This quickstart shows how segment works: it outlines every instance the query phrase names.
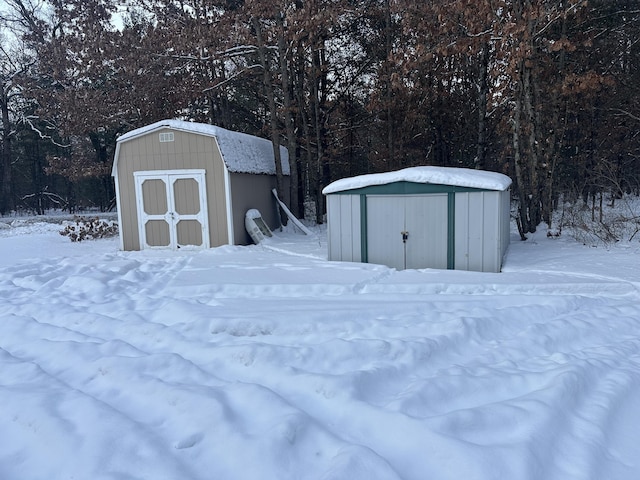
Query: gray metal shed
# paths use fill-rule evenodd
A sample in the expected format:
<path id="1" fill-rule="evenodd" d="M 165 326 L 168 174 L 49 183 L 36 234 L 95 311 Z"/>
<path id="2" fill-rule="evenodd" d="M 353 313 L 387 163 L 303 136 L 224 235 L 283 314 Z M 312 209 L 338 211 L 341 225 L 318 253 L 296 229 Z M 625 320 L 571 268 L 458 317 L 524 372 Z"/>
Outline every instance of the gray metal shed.
<path id="1" fill-rule="evenodd" d="M 386 173 L 366 175 L 338 180 L 322 190 L 327 197 L 328 243 L 329 260 L 360 262 L 383 264 L 398 269 L 413 269 L 428 268 L 499 272 L 502 266 L 502 260 L 509 243 L 510 231 L 510 178 L 498 173 L 458 168 L 423 166 Z"/>
<path id="2" fill-rule="evenodd" d="M 228 244 L 250 244 L 251 240 L 245 229 L 245 215 L 248 209 L 258 209 L 267 223 L 273 228 L 279 225 L 276 203 L 271 191 L 276 186 L 275 165 L 272 143 L 265 139 L 204 124 L 175 120 L 164 120 L 129 132 L 118 138 L 112 172 L 115 181 L 121 246 L 122 250 L 139 250 L 149 248 L 213 247 Z M 280 147 L 284 174 L 289 175 L 288 155 L 285 147 Z"/>

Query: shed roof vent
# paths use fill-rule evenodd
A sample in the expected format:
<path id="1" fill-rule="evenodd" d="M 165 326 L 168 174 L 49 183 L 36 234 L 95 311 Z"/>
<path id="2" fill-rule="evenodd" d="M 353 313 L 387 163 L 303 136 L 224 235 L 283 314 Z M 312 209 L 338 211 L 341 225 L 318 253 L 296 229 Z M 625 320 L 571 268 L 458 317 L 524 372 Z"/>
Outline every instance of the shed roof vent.
<path id="1" fill-rule="evenodd" d="M 164 133 L 159 133 L 159 140 L 161 143 L 166 142 L 173 142 L 174 140 L 174 133 L 172 132 L 162 132 Z"/>

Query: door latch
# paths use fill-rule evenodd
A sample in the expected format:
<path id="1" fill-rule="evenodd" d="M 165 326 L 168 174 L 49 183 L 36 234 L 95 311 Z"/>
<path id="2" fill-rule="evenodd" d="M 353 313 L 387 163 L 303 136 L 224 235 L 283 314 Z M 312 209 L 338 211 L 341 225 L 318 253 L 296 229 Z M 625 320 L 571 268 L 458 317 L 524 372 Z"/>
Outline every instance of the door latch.
<path id="1" fill-rule="evenodd" d="M 402 236 L 403 243 L 406 243 L 407 239 L 408 239 L 409 233 L 408 231 L 403 231 L 401 232 Z"/>

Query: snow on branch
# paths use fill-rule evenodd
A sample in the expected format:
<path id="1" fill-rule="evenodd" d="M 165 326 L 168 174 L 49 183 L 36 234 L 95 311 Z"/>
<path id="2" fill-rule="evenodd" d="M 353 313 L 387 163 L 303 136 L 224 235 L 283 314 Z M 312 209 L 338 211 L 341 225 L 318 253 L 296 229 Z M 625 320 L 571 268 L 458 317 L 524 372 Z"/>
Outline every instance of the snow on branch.
<path id="1" fill-rule="evenodd" d="M 255 65 L 248 66 L 242 69 L 236 73 L 222 81 L 214 85 L 203 90 L 203 94 L 204 93 L 220 88 L 236 79 L 237 78 L 243 75 L 247 72 L 254 69 L 258 68 L 262 68 L 262 66 L 258 64 L 253 64 Z"/>
<path id="2" fill-rule="evenodd" d="M 71 144 L 62 144 L 57 142 L 52 136 L 44 134 L 41 130 L 34 125 L 31 117 L 22 116 L 21 121 L 29 126 L 32 131 L 38 134 L 41 139 L 45 140 L 49 140 L 56 146 L 63 148 L 67 148 L 71 147 Z"/>
<path id="3" fill-rule="evenodd" d="M 257 46 L 251 45 L 242 45 L 227 49 L 217 53 L 221 56 L 232 57 L 245 55 L 250 53 L 254 53 L 258 50 Z"/>

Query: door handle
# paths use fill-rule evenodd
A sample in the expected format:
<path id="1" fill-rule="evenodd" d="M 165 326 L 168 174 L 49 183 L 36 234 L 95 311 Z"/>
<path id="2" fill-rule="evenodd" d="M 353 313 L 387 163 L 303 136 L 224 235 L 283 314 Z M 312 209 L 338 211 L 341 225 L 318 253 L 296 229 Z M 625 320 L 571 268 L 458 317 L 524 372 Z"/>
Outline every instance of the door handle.
<path id="1" fill-rule="evenodd" d="M 409 233 L 408 231 L 403 231 L 401 232 L 402 238 L 403 243 L 406 243 L 407 239 L 408 239 Z"/>

